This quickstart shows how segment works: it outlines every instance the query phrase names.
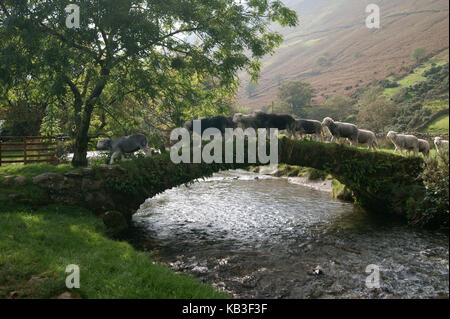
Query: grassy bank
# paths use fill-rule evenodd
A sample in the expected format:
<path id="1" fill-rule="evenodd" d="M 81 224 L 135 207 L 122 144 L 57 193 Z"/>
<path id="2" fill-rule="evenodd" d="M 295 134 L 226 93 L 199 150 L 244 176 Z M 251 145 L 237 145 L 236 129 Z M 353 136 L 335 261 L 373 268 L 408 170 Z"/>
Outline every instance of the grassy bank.
<path id="1" fill-rule="evenodd" d="M 105 229 L 102 220 L 83 209 L 57 205 L 44 206 L 34 210 L 25 206 L 7 206 L 1 204 L 0 212 L 0 298 L 54 298 L 67 291 L 65 284 L 67 274 L 65 270 L 67 265 L 76 263 L 80 268 L 80 289 L 72 289 L 73 292 L 83 298 L 226 298 L 226 295 L 187 276 L 176 274 L 166 267 L 154 264 L 148 254 L 136 251 L 128 243 L 111 240 L 105 234 Z"/>

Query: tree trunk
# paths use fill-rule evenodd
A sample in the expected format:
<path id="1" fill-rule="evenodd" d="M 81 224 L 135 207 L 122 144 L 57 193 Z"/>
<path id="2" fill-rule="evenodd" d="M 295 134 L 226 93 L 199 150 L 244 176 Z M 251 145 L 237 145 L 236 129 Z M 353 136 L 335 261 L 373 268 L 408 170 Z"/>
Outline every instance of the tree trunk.
<path id="1" fill-rule="evenodd" d="M 88 109 L 86 106 L 83 119 L 79 128 L 77 132 L 74 149 L 74 155 L 72 161 L 72 165 L 75 167 L 86 166 L 88 165 L 87 156 L 87 149 L 89 141 L 88 132 L 90 124 L 91 116 L 93 108 Z"/>
<path id="2" fill-rule="evenodd" d="M 100 97 L 104 88 L 105 88 L 110 71 L 106 68 L 102 68 L 101 72 L 101 76 L 91 94 L 87 100 L 85 104 L 83 115 L 80 125 L 77 129 L 76 139 L 75 143 L 74 152 L 74 156 L 72 160 L 72 165 L 76 167 L 84 166 L 88 166 L 87 155 L 87 149 L 89 141 L 88 133 L 90 125 L 92 113 L 99 97 Z"/>

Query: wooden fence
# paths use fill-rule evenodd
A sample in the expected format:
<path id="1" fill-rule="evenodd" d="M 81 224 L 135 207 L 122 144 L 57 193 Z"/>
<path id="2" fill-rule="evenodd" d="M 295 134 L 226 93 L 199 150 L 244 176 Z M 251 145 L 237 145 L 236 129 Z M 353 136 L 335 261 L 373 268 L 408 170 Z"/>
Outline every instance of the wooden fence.
<path id="1" fill-rule="evenodd" d="M 0 136 L 0 165 L 14 163 L 24 163 L 24 164 L 41 162 L 56 163 L 57 161 L 56 153 L 57 137 L 39 136 Z"/>

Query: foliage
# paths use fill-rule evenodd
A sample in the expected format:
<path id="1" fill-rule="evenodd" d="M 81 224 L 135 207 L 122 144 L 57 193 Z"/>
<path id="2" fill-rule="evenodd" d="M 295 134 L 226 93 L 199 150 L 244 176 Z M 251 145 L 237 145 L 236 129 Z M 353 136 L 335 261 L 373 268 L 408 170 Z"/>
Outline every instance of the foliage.
<path id="1" fill-rule="evenodd" d="M 343 121 L 351 115 L 355 113 L 355 103 L 353 99 L 349 97 L 345 96 L 336 95 L 331 97 L 323 104 L 319 106 L 313 106 L 308 112 L 307 117 L 312 119 L 321 120 L 326 117 L 330 117 L 337 121 Z"/>
<path id="2" fill-rule="evenodd" d="M 415 61 L 416 63 L 420 63 L 420 62 L 424 57 L 425 59 L 426 53 L 426 49 L 423 47 L 417 47 L 411 52 L 411 56 Z"/>
<path id="3" fill-rule="evenodd" d="M 310 107 L 312 99 L 314 95 L 315 90 L 310 83 L 305 82 L 301 81 L 291 81 L 283 83 L 279 88 L 278 98 L 282 101 L 289 105 L 291 110 L 290 113 L 297 116 L 304 117 L 306 113 L 305 110 L 306 108 Z"/>
<path id="4" fill-rule="evenodd" d="M 113 6 L 109 0 L 79 0 L 81 23 L 81 28 L 67 28 L 65 7 L 71 2 L 67 0 L 53 0 L 45 1 L 5 0 L 0 8 L 0 85 L 2 96 L 8 96 L 17 83 L 35 82 L 38 93 L 50 103 L 54 103 L 63 110 L 66 117 L 62 124 L 73 130 L 75 152 L 73 164 L 77 166 L 87 165 L 86 154 L 92 122 L 98 121 L 100 132 L 106 124 L 106 113 L 110 113 L 112 106 L 120 106 L 129 95 L 141 103 L 154 103 L 169 111 L 172 121 L 178 124 L 182 121 L 185 108 L 195 104 L 203 85 L 212 77 L 219 79 L 218 87 L 229 89 L 236 86 L 238 70 L 246 69 L 255 80 L 260 70 L 260 59 L 281 44 L 282 35 L 269 29 L 276 22 L 283 26 L 296 26 L 297 14 L 283 5 L 281 1 L 253 0 L 244 4 L 231 0 L 220 0 L 209 2 L 195 0 L 183 1 L 174 0 L 151 2 L 144 0 L 115 0 Z M 193 95 L 192 86 L 197 88 Z"/>
<path id="5" fill-rule="evenodd" d="M 332 194 L 333 198 L 345 201 L 352 202 L 352 204 L 355 200 L 352 191 L 348 189 L 345 185 L 341 184 L 338 180 L 334 179 L 333 178 L 332 185 Z"/>
<path id="6" fill-rule="evenodd" d="M 425 164 L 425 168 L 421 176 L 424 182 L 426 189 L 425 195 L 410 214 L 409 218 L 412 224 L 424 227 L 439 228 L 448 229 L 449 225 L 449 152 L 445 150 L 436 157 L 432 157 L 426 160 Z"/>
<path id="7" fill-rule="evenodd" d="M 384 88 L 394 88 L 399 87 L 399 84 L 397 82 L 389 80 L 390 79 L 384 79 L 379 82 L 379 85 Z"/>
<path id="8" fill-rule="evenodd" d="M 362 127 L 378 132 L 385 133 L 386 129 L 392 126 L 393 120 L 397 111 L 397 106 L 383 96 L 380 96 L 374 101 L 366 105 L 360 107 L 357 117 L 358 119 L 358 124 Z"/>
<path id="9" fill-rule="evenodd" d="M 326 171 L 315 169 L 313 168 L 309 170 L 309 177 L 307 177 L 311 180 L 324 180 L 327 178 L 328 174 Z"/>
<path id="10" fill-rule="evenodd" d="M 3 108 L 3 112 L 0 113 L 1 118 L 5 121 L 2 127 L 2 135 L 7 136 L 38 136 L 40 131 L 40 127 L 45 114 L 45 105 L 31 103 L 24 101 L 10 101 L 10 104 Z"/>
<path id="11" fill-rule="evenodd" d="M 329 60 L 327 56 L 319 56 L 321 57 L 317 58 L 316 63 L 317 65 L 322 67 L 329 66 L 330 64 Z"/>

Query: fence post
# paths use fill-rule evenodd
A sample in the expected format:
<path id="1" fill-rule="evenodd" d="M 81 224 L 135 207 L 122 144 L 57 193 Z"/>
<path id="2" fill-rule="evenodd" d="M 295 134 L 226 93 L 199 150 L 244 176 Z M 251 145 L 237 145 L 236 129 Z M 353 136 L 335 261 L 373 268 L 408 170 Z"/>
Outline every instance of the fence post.
<path id="1" fill-rule="evenodd" d="M 23 145 L 24 149 L 24 164 L 27 164 L 27 137 L 24 137 L 23 139 L 24 143 Z"/>

